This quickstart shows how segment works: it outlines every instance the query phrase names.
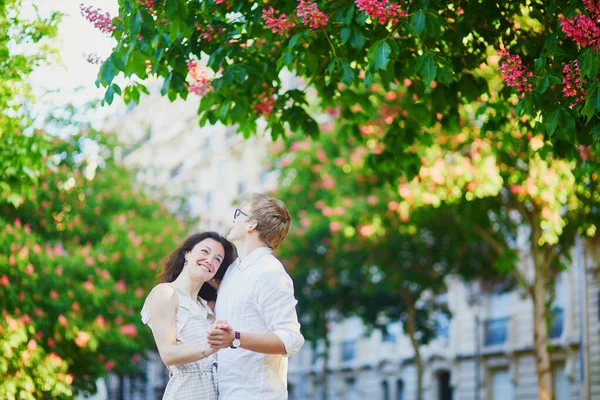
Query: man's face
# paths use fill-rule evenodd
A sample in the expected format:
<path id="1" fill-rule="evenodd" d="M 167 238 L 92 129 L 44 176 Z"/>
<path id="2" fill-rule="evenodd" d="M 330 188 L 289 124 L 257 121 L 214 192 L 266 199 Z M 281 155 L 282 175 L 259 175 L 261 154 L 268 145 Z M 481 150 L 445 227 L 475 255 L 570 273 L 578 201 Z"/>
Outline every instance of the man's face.
<path id="1" fill-rule="evenodd" d="M 249 204 L 247 204 L 242 207 L 236 212 L 237 216 L 233 220 L 233 225 L 227 237 L 228 240 L 232 242 L 238 241 L 242 239 L 247 235 L 250 222 L 249 216 L 251 211 L 251 208 Z"/>

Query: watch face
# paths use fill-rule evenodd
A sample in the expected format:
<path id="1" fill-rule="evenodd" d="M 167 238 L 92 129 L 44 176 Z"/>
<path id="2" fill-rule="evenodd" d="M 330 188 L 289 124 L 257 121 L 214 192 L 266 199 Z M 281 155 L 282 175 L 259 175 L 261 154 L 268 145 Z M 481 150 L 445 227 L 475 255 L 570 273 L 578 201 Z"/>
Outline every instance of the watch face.
<path id="1" fill-rule="evenodd" d="M 240 339 L 237 339 L 237 338 L 232 341 L 232 346 L 237 348 L 238 347 L 239 347 L 241 343 Z"/>

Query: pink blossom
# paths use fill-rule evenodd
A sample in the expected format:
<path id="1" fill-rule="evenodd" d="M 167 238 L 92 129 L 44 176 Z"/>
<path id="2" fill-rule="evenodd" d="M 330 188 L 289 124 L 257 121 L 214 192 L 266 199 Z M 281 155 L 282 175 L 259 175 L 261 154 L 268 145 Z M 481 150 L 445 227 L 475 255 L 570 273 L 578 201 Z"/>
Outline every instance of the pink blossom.
<path id="1" fill-rule="evenodd" d="M 56 344 L 53 338 L 48 338 L 47 342 L 50 347 L 55 347 Z"/>
<path id="2" fill-rule="evenodd" d="M 272 113 L 274 109 L 275 103 L 276 105 L 276 100 L 273 95 L 275 88 L 271 88 L 271 93 L 267 92 L 263 92 L 257 96 L 257 101 L 254 105 L 255 112 L 259 115 L 268 118 Z"/>
<path id="3" fill-rule="evenodd" d="M 342 227 L 341 223 L 337 222 L 331 222 L 329 226 L 330 232 L 335 233 L 339 232 L 340 231 Z"/>
<path id="4" fill-rule="evenodd" d="M 112 360 L 108 360 L 105 364 L 105 366 L 104 364 L 106 370 L 112 370 L 114 368 L 115 364 Z"/>
<path id="5" fill-rule="evenodd" d="M 319 10 L 317 4 L 310 0 L 306 1 L 304 0 L 300 0 L 297 9 L 297 16 L 302 19 L 302 23 L 316 29 L 317 28 L 328 25 L 327 24 L 328 15 Z"/>
<path id="6" fill-rule="evenodd" d="M 61 314 L 61 315 L 58 316 L 58 321 L 60 325 L 66 326 L 68 322 L 65 316 Z"/>
<path id="7" fill-rule="evenodd" d="M 532 83 L 530 80 L 533 74 L 525 69 L 519 56 L 517 55 L 511 55 L 505 48 L 501 47 L 498 51 L 499 55 L 507 61 L 501 63 L 500 70 L 503 78 L 507 86 L 516 87 L 522 97 L 526 92 L 532 92 Z"/>
<path id="8" fill-rule="evenodd" d="M 135 291 L 135 296 L 141 298 L 144 294 L 144 290 L 141 288 L 137 288 Z"/>
<path id="9" fill-rule="evenodd" d="M 112 18 L 108 12 L 104 12 L 98 8 L 94 8 L 90 6 L 84 6 L 84 4 L 80 4 L 80 10 L 85 19 L 92 23 L 94 27 L 98 29 L 102 32 L 106 34 L 110 34 L 114 31 L 115 27 L 112 23 Z"/>
<path id="10" fill-rule="evenodd" d="M 120 280 L 115 283 L 115 289 L 119 292 L 125 292 L 126 290 L 126 285 L 124 281 L 122 280 Z"/>
<path id="11" fill-rule="evenodd" d="M 37 348 L 37 342 L 33 339 L 32 339 L 28 342 L 28 346 L 27 346 L 30 351 L 35 351 Z"/>
<path id="12" fill-rule="evenodd" d="M 262 10 L 262 16 L 268 28 L 274 33 L 281 35 L 287 35 L 287 31 L 294 27 L 296 25 L 288 19 L 290 18 L 285 14 L 281 13 L 278 18 L 275 18 L 275 9 L 271 6 L 267 8 Z"/>
<path id="13" fill-rule="evenodd" d="M 79 331 L 74 341 L 77 346 L 82 348 L 86 346 L 86 345 L 90 339 L 90 337 L 89 333 L 83 331 Z"/>
<path id="14" fill-rule="evenodd" d="M 71 307 L 74 312 L 76 312 L 80 311 L 80 306 L 78 302 L 74 302 Z"/>
<path id="15" fill-rule="evenodd" d="M 49 295 L 51 299 L 55 301 L 59 299 L 59 295 L 58 294 L 55 290 L 51 290 Z"/>
<path id="16" fill-rule="evenodd" d="M 187 63 L 188 70 L 192 83 L 188 87 L 188 91 L 197 95 L 202 96 L 212 90 L 211 81 L 208 76 L 208 70 L 197 61 L 193 60 L 188 60 Z"/>
<path id="17" fill-rule="evenodd" d="M 591 145 L 586 147 L 586 146 L 581 145 L 579 148 L 579 151 L 583 161 L 585 161 L 589 160 L 591 153 Z"/>
<path id="18" fill-rule="evenodd" d="M 94 286 L 92 282 L 90 281 L 86 281 L 83 285 L 86 291 L 90 292 L 91 294 L 94 290 Z"/>
<path id="19" fill-rule="evenodd" d="M 9 279 L 7 275 L 2 275 L 2 277 L 0 279 L 0 285 L 5 286 L 3 287 L 7 287 L 11 284 L 10 283 Z"/>
<path id="20" fill-rule="evenodd" d="M 128 325 L 123 325 L 120 329 L 121 333 L 125 335 L 133 338 L 137 336 L 137 329 L 135 325 L 131 324 L 126 324 Z"/>
<path id="21" fill-rule="evenodd" d="M 560 20 L 562 29 L 566 35 L 572 39 L 578 44 L 583 47 L 592 47 L 596 52 L 600 47 L 600 28 L 594 19 L 584 14 L 579 14 L 574 17 L 561 17 Z"/>
<path id="22" fill-rule="evenodd" d="M 102 57 L 95 53 L 91 53 L 89 54 L 84 54 L 84 58 L 85 57 L 87 62 L 94 65 L 99 65 L 103 64 L 105 60 Z"/>
<path id="23" fill-rule="evenodd" d="M 400 5 L 391 3 L 387 0 L 356 0 L 356 4 L 359 10 L 364 11 L 367 15 L 381 24 L 385 24 L 391 19 L 393 24 L 397 23 L 398 17 L 403 17 L 407 15 L 406 12 L 402 10 Z"/>
<path id="24" fill-rule="evenodd" d="M 32 264 L 28 264 L 26 267 L 25 272 L 26 275 L 32 275 L 34 271 L 34 266 Z"/>
<path id="25" fill-rule="evenodd" d="M 96 317 L 95 322 L 98 326 L 103 327 L 106 325 L 104 317 L 101 315 L 100 315 Z"/>
<path id="26" fill-rule="evenodd" d="M 565 65 L 563 69 L 563 77 L 562 81 L 563 87 L 562 92 L 565 97 L 574 99 L 572 104 L 571 102 L 571 107 L 574 107 L 577 103 L 585 101 L 586 97 L 586 90 L 582 88 L 581 83 L 582 83 L 578 61 L 576 60 Z M 583 80 L 584 85 L 587 81 Z"/>

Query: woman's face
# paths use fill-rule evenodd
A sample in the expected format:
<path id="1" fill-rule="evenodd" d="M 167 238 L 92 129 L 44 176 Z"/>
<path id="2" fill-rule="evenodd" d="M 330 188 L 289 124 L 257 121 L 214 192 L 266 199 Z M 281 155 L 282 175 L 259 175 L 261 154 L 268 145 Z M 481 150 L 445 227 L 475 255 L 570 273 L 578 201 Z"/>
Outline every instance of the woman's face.
<path id="1" fill-rule="evenodd" d="M 192 250 L 185 255 L 187 262 L 187 268 L 191 277 L 204 281 L 208 281 L 212 279 L 218 270 L 224 258 L 224 248 L 221 243 L 212 239 L 208 238 L 196 244 Z"/>

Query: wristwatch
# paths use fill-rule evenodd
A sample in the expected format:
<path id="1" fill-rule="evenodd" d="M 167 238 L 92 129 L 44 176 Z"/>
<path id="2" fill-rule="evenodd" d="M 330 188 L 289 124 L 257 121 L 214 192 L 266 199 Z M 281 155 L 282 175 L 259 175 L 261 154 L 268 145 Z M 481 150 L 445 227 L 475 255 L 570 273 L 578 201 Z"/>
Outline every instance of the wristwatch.
<path id="1" fill-rule="evenodd" d="M 240 336 L 240 332 L 238 331 L 234 331 L 235 335 L 235 338 L 234 338 L 230 347 L 233 349 L 237 349 L 241 345 Z"/>

